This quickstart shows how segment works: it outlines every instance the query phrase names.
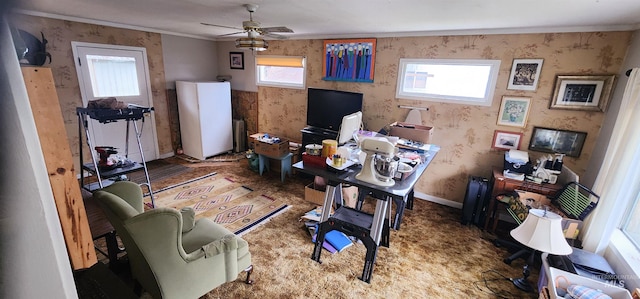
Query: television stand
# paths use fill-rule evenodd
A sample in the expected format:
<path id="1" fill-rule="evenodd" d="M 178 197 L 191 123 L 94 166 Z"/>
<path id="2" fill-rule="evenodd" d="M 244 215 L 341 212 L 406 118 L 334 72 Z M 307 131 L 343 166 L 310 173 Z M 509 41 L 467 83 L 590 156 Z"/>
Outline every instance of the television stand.
<path id="1" fill-rule="evenodd" d="M 322 145 L 322 140 L 328 139 L 337 140 L 338 132 L 333 130 L 326 129 L 308 126 L 301 130 L 302 136 L 302 144 L 303 150 L 307 144 L 317 144 Z"/>

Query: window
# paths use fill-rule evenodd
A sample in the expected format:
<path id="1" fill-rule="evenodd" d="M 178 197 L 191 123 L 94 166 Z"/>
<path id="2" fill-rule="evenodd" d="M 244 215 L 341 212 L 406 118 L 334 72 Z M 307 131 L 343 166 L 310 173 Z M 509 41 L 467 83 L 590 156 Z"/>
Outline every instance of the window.
<path id="1" fill-rule="evenodd" d="M 104 56 L 98 55 L 86 55 L 86 59 L 88 67 L 92 90 L 95 97 L 139 96 L 140 95 L 136 61 L 135 57 Z"/>
<path id="2" fill-rule="evenodd" d="M 622 232 L 632 241 L 637 248 L 640 248 L 640 193 L 631 204 L 631 208 L 621 228 Z"/>
<path id="3" fill-rule="evenodd" d="M 256 67 L 257 85 L 262 86 L 267 86 L 303 89 L 305 88 L 306 66 L 306 58 L 298 56 L 267 56 L 261 55 L 256 57 Z"/>
<path id="4" fill-rule="evenodd" d="M 491 106 L 501 60 L 479 60 L 457 59 L 452 60 L 430 59 L 400 59 L 399 71 L 396 96 L 398 98 L 424 100 L 483 106 Z"/>

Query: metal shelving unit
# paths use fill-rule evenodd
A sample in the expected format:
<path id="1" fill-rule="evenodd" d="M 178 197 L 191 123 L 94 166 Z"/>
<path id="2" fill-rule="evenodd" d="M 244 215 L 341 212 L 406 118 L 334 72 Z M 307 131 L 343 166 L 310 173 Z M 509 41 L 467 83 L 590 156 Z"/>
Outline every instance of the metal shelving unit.
<path id="1" fill-rule="evenodd" d="M 148 172 L 140 139 L 141 133 L 136 122 L 138 120 L 144 120 L 145 114 L 150 113 L 154 109 L 151 107 L 143 107 L 130 105 L 129 108 L 121 109 L 97 109 L 77 107 L 76 112 L 78 116 L 79 154 L 81 168 L 80 181 L 81 186 L 86 190 L 91 191 L 108 186 L 114 182 L 110 178 L 118 177 L 124 174 L 143 169 L 145 174 L 146 182 L 139 185 L 147 187 L 151 200 L 152 207 L 155 207 L 154 198 L 151 186 Z M 128 158 L 129 150 L 129 143 L 130 123 L 133 123 L 134 130 L 138 147 L 141 155 L 141 163 L 136 162 L 109 170 L 100 170 L 91 142 L 88 126 L 88 118 L 96 120 L 102 124 L 106 124 L 119 121 L 126 121 L 126 136 L 125 157 Z M 87 141 L 86 142 L 91 152 L 92 163 L 83 163 L 83 153 L 82 130 Z M 84 185 L 85 171 L 97 176 L 97 182 Z"/>

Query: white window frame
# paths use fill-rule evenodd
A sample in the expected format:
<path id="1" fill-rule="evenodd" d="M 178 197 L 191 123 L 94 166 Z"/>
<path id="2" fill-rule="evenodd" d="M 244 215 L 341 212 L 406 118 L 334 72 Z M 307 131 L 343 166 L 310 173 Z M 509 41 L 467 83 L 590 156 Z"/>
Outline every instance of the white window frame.
<path id="1" fill-rule="evenodd" d="M 419 59 L 401 58 L 399 64 L 398 79 L 396 89 L 396 97 L 403 99 L 421 100 L 459 104 L 483 106 L 491 106 L 493 101 L 501 60 L 467 59 Z M 469 97 L 434 94 L 421 93 L 404 91 L 405 76 L 404 75 L 409 64 L 449 65 L 485 66 L 490 66 L 490 73 L 486 85 L 485 93 L 483 98 L 475 98 Z"/>
<path id="2" fill-rule="evenodd" d="M 261 86 L 275 87 L 297 89 L 306 89 L 306 57 L 302 56 L 287 56 L 265 55 L 260 55 L 256 57 L 255 67 L 256 69 L 256 85 Z M 291 65 L 287 62 L 279 63 L 272 63 L 267 65 L 261 64 L 259 62 L 261 58 L 272 58 L 276 59 L 283 58 L 283 60 L 287 60 L 292 61 L 297 60 L 301 65 L 303 76 L 301 84 L 279 82 L 267 81 L 261 80 L 260 75 L 261 70 L 260 69 L 261 66 L 291 67 L 300 68 L 300 66 L 295 65 Z"/>

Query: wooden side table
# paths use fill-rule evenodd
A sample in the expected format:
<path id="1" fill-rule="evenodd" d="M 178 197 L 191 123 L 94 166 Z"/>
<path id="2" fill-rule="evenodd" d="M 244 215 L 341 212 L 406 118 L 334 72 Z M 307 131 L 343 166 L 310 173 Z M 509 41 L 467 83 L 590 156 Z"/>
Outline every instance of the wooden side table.
<path id="1" fill-rule="evenodd" d="M 489 202 L 489 209 L 488 209 L 484 227 L 485 231 L 495 232 L 497 226 L 498 220 L 496 213 L 498 209 L 498 202 L 495 196 L 505 193 L 511 192 L 516 190 L 520 190 L 538 193 L 547 196 L 553 196 L 562 189 L 562 185 L 542 183 L 542 184 L 526 181 L 521 181 L 508 178 L 503 175 L 502 169 L 493 167 L 491 182 L 492 184 L 491 200 Z M 491 223 L 491 230 L 488 229 Z"/>

